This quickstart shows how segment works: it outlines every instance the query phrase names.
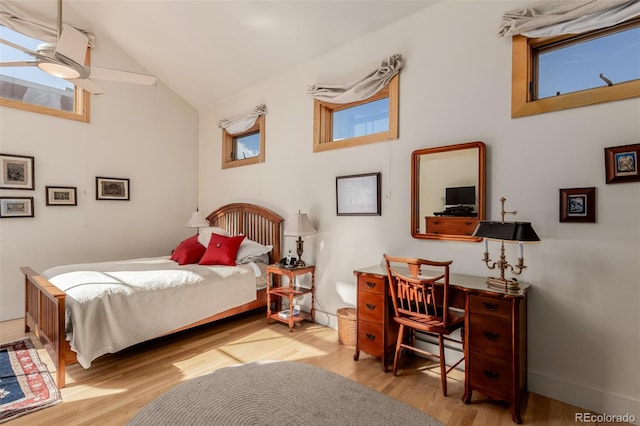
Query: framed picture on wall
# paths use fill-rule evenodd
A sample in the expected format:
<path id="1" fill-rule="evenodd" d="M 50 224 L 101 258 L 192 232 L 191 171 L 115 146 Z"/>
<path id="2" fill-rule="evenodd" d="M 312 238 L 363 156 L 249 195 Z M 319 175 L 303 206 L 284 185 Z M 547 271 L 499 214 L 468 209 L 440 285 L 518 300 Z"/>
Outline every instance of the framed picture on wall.
<path id="1" fill-rule="evenodd" d="M 639 181 L 640 181 L 640 174 L 638 168 L 638 160 L 640 156 L 640 144 L 634 144 L 621 146 L 605 148 L 605 162 L 606 184 Z"/>
<path id="2" fill-rule="evenodd" d="M 130 200 L 129 179 L 125 178 L 96 177 L 96 200 Z"/>
<path id="3" fill-rule="evenodd" d="M 585 188 L 560 189 L 560 222 L 585 222 L 596 223 L 596 187 Z"/>
<path id="4" fill-rule="evenodd" d="M 35 188 L 34 181 L 34 157 L 28 156 L 4 154 L 0 154 L 0 189 L 13 189 L 32 190 Z"/>
<path id="5" fill-rule="evenodd" d="M 0 218 L 34 217 L 33 201 L 34 197 L 0 197 Z"/>
<path id="6" fill-rule="evenodd" d="M 46 206 L 77 206 L 77 191 L 76 187 L 48 186 L 46 186 Z"/>
<path id="7" fill-rule="evenodd" d="M 360 215 L 381 215 L 381 203 L 380 172 L 371 173 L 336 177 L 336 194 L 337 216 Z"/>

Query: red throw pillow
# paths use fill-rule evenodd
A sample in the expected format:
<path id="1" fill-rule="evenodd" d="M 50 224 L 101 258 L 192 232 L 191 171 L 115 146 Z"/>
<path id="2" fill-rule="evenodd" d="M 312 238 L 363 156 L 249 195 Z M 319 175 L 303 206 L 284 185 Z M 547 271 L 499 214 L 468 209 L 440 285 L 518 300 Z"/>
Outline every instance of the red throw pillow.
<path id="1" fill-rule="evenodd" d="M 198 263 L 206 251 L 206 248 L 198 242 L 198 235 L 194 235 L 180 243 L 173 252 L 170 259 L 179 263 L 179 265 L 192 264 Z"/>
<path id="2" fill-rule="evenodd" d="M 236 266 L 236 256 L 240 245 L 246 236 L 244 235 L 233 236 L 229 237 L 213 233 L 212 232 L 210 241 L 205 253 L 200 260 L 199 265 L 221 265 Z"/>

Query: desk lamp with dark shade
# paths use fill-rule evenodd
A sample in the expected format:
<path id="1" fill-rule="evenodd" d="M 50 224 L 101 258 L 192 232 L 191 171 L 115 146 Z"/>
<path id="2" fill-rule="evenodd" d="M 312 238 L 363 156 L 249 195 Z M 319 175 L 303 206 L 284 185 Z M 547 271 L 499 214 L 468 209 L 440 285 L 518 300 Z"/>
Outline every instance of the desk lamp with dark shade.
<path id="1" fill-rule="evenodd" d="M 491 271 L 497 267 L 500 272 L 499 278 L 491 277 L 487 277 L 487 285 L 491 287 L 502 289 L 509 291 L 515 291 L 519 290 L 519 284 L 516 278 L 505 279 L 505 270 L 510 270 L 513 275 L 520 275 L 526 267 L 524 263 L 523 250 L 523 243 L 536 242 L 540 241 L 530 222 L 504 222 L 505 214 L 517 214 L 517 210 L 509 212 L 504 210 L 504 205 L 506 198 L 502 197 L 500 200 L 502 205 L 500 222 L 488 221 L 481 221 L 474 232 L 472 236 L 483 238 L 484 248 L 484 254 L 483 261 Z M 507 262 L 505 254 L 505 242 L 518 242 L 519 246 L 519 253 L 517 265 L 512 265 Z M 488 240 L 501 241 L 500 257 L 497 262 L 490 263 L 488 248 Z"/>
<path id="2" fill-rule="evenodd" d="M 295 266 L 298 267 L 303 267 L 307 264 L 302 260 L 303 248 L 303 242 L 302 237 L 313 235 L 317 233 L 317 231 L 310 221 L 307 214 L 303 214 L 299 212 L 295 213 L 290 216 L 285 225 L 284 234 L 286 236 L 297 236 L 296 244 L 298 259 Z"/>

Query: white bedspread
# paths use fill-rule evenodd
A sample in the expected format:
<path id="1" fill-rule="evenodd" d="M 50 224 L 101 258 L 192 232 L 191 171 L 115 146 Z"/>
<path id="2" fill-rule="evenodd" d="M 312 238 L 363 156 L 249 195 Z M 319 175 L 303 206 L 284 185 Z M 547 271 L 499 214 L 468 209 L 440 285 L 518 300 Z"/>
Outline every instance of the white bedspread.
<path id="1" fill-rule="evenodd" d="M 166 257 L 107 262 L 58 266 L 44 271 L 41 275 L 66 293 L 66 331 L 72 350 L 76 352 L 79 363 L 85 368 L 89 368 L 93 360 L 106 353 L 112 353 L 188 325 L 220 312 L 256 300 L 256 275 L 251 265 L 223 266 L 179 265 Z"/>

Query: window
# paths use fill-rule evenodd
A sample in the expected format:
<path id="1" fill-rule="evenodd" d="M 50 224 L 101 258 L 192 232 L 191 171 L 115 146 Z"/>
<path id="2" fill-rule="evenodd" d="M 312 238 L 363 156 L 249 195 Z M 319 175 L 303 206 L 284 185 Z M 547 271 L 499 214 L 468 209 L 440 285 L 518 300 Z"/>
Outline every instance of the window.
<path id="1" fill-rule="evenodd" d="M 592 31 L 576 36 L 569 36 L 538 38 L 529 38 L 522 36 L 513 36 L 512 75 L 512 118 L 624 99 L 640 96 L 640 20 L 631 22 L 602 30 Z"/>
<path id="2" fill-rule="evenodd" d="M 68 81 L 50 75 L 35 66 L 25 66 L 23 67 L 0 67 L 0 105 L 89 123 L 89 94 Z M 28 37 L 0 25 L 2 38 L 34 51 L 42 41 Z M 0 44 L 0 56 L 3 62 L 24 60 L 33 61 L 33 57 L 4 44 Z M 87 64 L 89 57 L 89 49 L 87 49 Z"/>
<path id="3" fill-rule="evenodd" d="M 344 104 L 335 104 L 314 99 L 314 152 L 372 143 L 387 140 L 398 139 L 398 75 L 395 75 L 385 87 L 372 97 L 361 101 Z"/>
<path id="4" fill-rule="evenodd" d="M 255 124 L 249 129 L 243 132 L 232 135 L 223 128 L 223 137 L 222 168 L 227 168 L 259 163 L 264 162 L 265 156 L 265 115 L 260 115 L 257 119 Z"/>

